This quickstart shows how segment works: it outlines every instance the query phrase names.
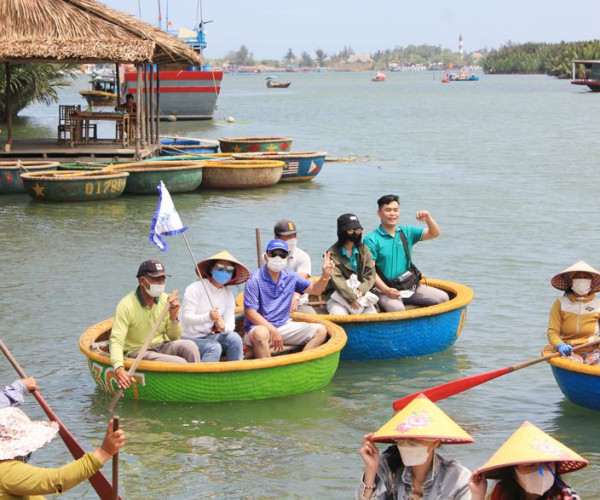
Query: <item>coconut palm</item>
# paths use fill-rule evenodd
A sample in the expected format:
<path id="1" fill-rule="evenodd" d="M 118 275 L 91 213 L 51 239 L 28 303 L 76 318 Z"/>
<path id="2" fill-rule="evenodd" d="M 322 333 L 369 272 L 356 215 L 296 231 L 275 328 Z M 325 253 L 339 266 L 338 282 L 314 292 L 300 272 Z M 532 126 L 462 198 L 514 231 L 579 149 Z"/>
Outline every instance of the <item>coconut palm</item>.
<path id="1" fill-rule="evenodd" d="M 75 76 L 76 69 L 71 65 L 64 64 L 56 65 L 44 63 L 31 63 L 29 64 L 10 64 L 10 79 L 11 111 L 14 118 L 20 111 L 33 102 L 44 102 L 48 105 L 59 100 L 56 92 L 56 88 L 70 85 L 69 79 Z M 6 65 L 0 63 L 0 123 L 5 123 L 7 119 L 6 96 Z"/>

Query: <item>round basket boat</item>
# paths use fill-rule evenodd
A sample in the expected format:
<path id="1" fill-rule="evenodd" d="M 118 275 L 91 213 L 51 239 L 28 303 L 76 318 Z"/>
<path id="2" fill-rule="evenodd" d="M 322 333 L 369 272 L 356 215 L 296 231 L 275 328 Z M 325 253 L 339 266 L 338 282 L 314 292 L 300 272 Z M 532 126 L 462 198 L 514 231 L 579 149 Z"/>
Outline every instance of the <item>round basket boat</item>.
<path id="1" fill-rule="evenodd" d="M 219 148 L 219 143 L 217 140 L 196 138 L 189 138 L 174 136 L 160 136 L 161 150 L 161 155 L 171 156 L 182 155 L 212 153 L 218 152 Z"/>
<path id="2" fill-rule="evenodd" d="M 96 171 L 80 171 L 56 170 L 22 174 L 23 183 L 26 191 L 35 200 L 59 202 L 72 201 L 87 201 L 112 199 L 121 195 L 125 188 L 129 173 L 104 170 Z"/>
<path id="3" fill-rule="evenodd" d="M 341 326 L 346 333 L 348 340 L 341 354 L 341 360 L 386 360 L 420 356 L 442 351 L 453 345 L 460 335 L 466 319 L 466 309 L 473 297 L 473 290 L 465 285 L 443 280 L 427 279 L 427 285 L 446 291 L 451 299 L 447 302 L 431 306 L 416 308 L 398 312 L 386 312 L 374 314 L 338 315 L 319 314 L 315 315 L 296 314 L 293 316 L 303 322 L 307 318 L 322 318 Z M 243 292 L 236 297 L 236 306 L 243 307 Z"/>
<path id="4" fill-rule="evenodd" d="M 130 173 L 125 192 L 132 194 L 157 194 L 157 187 L 162 180 L 171 194 L 189 192 L 196 190 L 202 182 L 203 174 L 203 167 L 200 161 L 159 161 L 149 162 L 143 161 L 130 163 L 116 164 L 109 166 L 107 170 L 118 172 L 126 172 Z"/>
<path id="5" fill-rule="evenodd" d="M 267 153 L 240 153 L 233 156 L 236 160 L 267 159 L 284 161 L 285 165 L 280 182 L 294 182 L 309 181 L 315 178 L 322 169 L 327 153 L 323 152 L 299 152 L 287 153 L 283 152 Z"/>
<path id="6" fill-rule="evenodd" d="M 212 160 L 218 160 L 216 159 L 224 160 L 233 159 L 233 154 L 229 153 L 206 153 L 202 154 L 185 154 L 170 156 L 161 156 L 150 158 L 143 159 L 142 162 L 173 161 L 189 161 Z"/>
<path id="7" fill-rule="evenodd" d="M 252 153 L 261 152 L 275 152 L 279 151 L 286 152 L 290 152 L 292 145 L 292 138 L 282 137 L 245 137 L 241 138 L 220 138 L 219 142 L 222 153 L 243 153 L 248 152 Z"/>
<path id="8" fill-rule="evenodd" d="M 337 370 L 341 350 L 346 342 L 346 336 L 342 328 L 320 318 L 313 318 L 308 320 L 326 325 L 329 335 L 327 343 L 313 349 L 269 358 L 189 364 L 177 364 L 154 361 L 142 361 L 136 371 L 134 384 L 124 392 L 124 398 L 157 401 L 202 402 L 214 402 L 271 398 L 306 392 L 320 388 L 328 384 Z M 115 373 L 110 363 L 109 354 L 97 346 L 107 340 L 113 323 L 112 318 L 91 326 L 79 339 L 79 348 L 86 357 L 91 375 L 101 390 L 112 395 L 118 390 Z M 134 359 L 125 359 L 125 368 L 129 369 Z"/>
<path id="9" fill-rule="evenodd" d="M 202 183 L 202 188 L 219 189 L 232 189 L 259 188 L 272 186 L 278 183 L 281 178 L 285 164 L 281 161 L 269 160 L 250 160 L 246 161 L 242 160 L 230 161 L 207 161 L 201 162 L 204 166 L 204 173 Z"/>
<path id="10" fill-rule="evenodd" d="M 579 406 L 593 410 L 600 411 L 600 366 L 593 366 L 573 361 L 567 358 L 559 357 L 548 360 L 553 374 L 561 391 L 566 398 L 573 403 Z M 554 351 L 548 344 L 542 354 L 543 355 L 552 354 Z"/>
<path id="11" fill-rule="evenodd" d="M 14 161 L 0 161 L 0 194 L 9 193 L 24 193 L 25 189 L 21 177 L 21 173 L 33 172 L 56 169 L 59 166 L 59 162 L 41 161 Z"/>

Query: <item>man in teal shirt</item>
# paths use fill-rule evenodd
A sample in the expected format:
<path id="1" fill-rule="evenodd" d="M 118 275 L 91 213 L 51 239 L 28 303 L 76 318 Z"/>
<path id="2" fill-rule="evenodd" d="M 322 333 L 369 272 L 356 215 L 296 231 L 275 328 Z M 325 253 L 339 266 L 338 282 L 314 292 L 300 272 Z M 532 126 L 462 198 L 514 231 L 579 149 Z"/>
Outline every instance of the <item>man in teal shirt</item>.
<path id="1" fill-rule="evenodd" d="M 418 242 L 433 239 L 440 235 L 440 230 L 437 223 L 428 211 L 417 211 L 416 219 L 427 224 L 426 228 L 415 226 L 399 226 L 400 205 L 398 195 L 384 195 L 378 201 L 378 209 L 377 213 L 381 222 L 380 226 L 365 238 L 365 243 L 369 248 L 378 270 L 389 280 L 393 279 L 403 274 L 409 268 L 409 258 L 406 254 L 400 233 L 402 231 L 406 237 L 409 254 L 412 250 L 412 246 Z M 449 300 L 448 294 L 441 290 L 423 284 L 419 285 L 413 293 L 398 290 L 387 285 L 378 274 L 375 283 L 376 288 L 374 292 L 378 295 L 380 307 L 386 311 L 400 311 L 405 310 L 405 303 L 423 306 L 441 303 Z"/>

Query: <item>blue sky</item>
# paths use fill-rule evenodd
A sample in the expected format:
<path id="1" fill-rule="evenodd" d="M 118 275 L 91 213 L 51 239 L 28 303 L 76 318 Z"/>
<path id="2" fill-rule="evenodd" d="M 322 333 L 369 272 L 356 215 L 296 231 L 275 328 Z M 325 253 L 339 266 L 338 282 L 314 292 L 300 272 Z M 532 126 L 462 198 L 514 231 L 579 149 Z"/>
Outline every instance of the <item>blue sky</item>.
<path id="1" fill-rule="evenodd" d="M 509 40 L 515 42 L 551 42 L 588 40 L 600 38 L 600 28 L 597 22 L 600 11 L 600 0 L 576 0 L 572 4 L 534 0 L 413 0 L 409 2 L 397 0 L 204 0 L 202 7 L 204 21 L 213 20 L 207 27 L 207 58 L 219 58 L 245 44 L 256 59 L 281 59 L 291 47 L 298 57 L 304 49 L 313 57 L 315 49 L 320 48 L 329 54 L 337 53 L 347 44 L 358 54 L 371 54 L 377 50 L 423 43 L 457 49 L 459 32 L 463 34 L 466 52 L 470 52 L 484 47 L 498 48 Z M 103 0 L 110 7 L 138 16 L 141 8 L 142 20 L 157 24 L 158 0 Z M 197 24 L 197 0 L 170 0 L 169 5 L 169 19 L 174 27 L 192 28 Z M 166 0 L 161 0 L 164 22 L 166 15 Z"/>

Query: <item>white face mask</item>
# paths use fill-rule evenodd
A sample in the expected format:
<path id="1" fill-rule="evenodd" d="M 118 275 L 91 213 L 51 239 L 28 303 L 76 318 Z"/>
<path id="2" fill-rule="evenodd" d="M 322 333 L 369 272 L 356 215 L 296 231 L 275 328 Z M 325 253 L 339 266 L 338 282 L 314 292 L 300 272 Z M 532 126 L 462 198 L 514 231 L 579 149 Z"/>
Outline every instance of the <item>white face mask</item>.
<path id="1" fill-rule="evenodd" d="M 573 279 L 571 288 L 576 294 L 581 295 L 587 295 L 591 288 L 592 279 L 583 279 Z"/>
<path id="2" fill-rule="evenodd" d="M 144 287 L 144 289 L 150 296 L 155 298 L 160 297 L 160 295 L 164 292 L 165 288 L 165 284 L 157 284 L 149 283 L 149 288 Z"/>
<path id="3" fill-rule="evenodd" d="M 403 464 L 406 466 L 416 466 L 425 463 L 429 454 L 427 445 L 416 444 L 412 445 L 403 444 L 397 446 L 402 459 Z"/>
<path id="4" fill-rule="evenodd" d="M 297 238 L 293 238 L 286 241 L 290 255 L 293 252 L 297 245 Z"/>
<path id="5" fill-rule="evenodd" d="M 554 465 L 550 465 L 552 471 L 549 470 L 545 464 L 543 466 L 543 475 L 540 475 L 538 469 L 528 474 L 524 474 L 516 470 L 516 475 L 517 481 L 523 488 L 526 492 L 534 494 L 541 495 L 550 489 L 554 483 L 555 479 L 553 473 L 554 469 Z"/>
<path id="6" fill-rule="evenodd" d="M 268 257 L 267 266 L 269 270 L 276 273 L 279 272 L 285 268 L 287 264 L 287 260 L 280 257 Z"/>

